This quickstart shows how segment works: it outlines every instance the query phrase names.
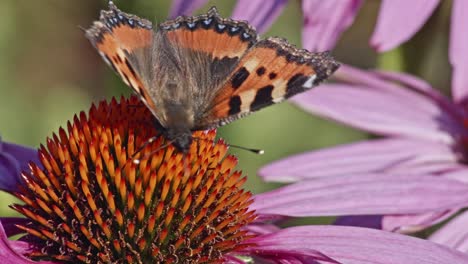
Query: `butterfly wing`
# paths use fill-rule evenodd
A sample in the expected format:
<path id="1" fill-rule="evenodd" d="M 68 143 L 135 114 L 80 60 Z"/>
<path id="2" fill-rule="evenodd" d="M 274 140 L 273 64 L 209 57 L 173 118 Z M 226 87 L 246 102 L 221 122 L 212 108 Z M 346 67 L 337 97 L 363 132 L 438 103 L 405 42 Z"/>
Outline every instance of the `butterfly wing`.
<path id="1" fill-rule="evenodd" d="M 86 36 L 97 50 L 107 64 L 113 68 L 118 73 L 125 83 L 133 89 L 154 114 L 155 109 L 155 105 L 148 92 L 148 85 L 143 81 L 146 73 L 147 66 L 144 64 L 150 55 L 154 32 L 150 21 L 122 12 L 111 2 L 109 2 L 109 10 L 101 12 L 99 20 L 94 22 L 92 26 L 86 32 Z"/>
<path id="2" fill-rule="evenodd" d="M 213 99 L 216 93 L 216 89 L 220 88 L 247 50 L 257 42 L 257 36 L 254 29 L 245 22 L 222 18 L 213 6 L 206 14 L 190 17 L 182 16 L 160 24 L 154 43 L 153 52 L 153 69 L 151 96 L 155 98 L 157 106 L 163 106 L 165 113 L 161 114 L 162 123 L 169 127 L 182 123 L 190 123 L 189 128 L 191 129 L 205 109 Z"/>
<path id="3" fill-rule="evenodd" d="M 226 124 L 269 105 L 280 102 L 294 95 L 312 88 L 329 77 L 340 66 L 327 52 L 321 53 L 312 53 L 306 50 L 299 49 L 280 38 L 272 37 L 258 42 L 244 55 L 223 85 L 217 92 L 210 106 L 205 112 L 196 129 L 207 129 Z"/>

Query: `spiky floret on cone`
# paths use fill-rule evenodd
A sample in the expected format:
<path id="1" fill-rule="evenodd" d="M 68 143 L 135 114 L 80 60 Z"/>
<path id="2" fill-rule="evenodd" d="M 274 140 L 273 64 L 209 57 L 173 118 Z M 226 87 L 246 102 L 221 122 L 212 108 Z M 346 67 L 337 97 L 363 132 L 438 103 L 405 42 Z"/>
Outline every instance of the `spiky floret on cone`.
<path id="1" fill-rule="evenodd" d="M 88 115 L 83 112 L 67 125 L 67 131 L 61 128 L 58 134 L 47 140 L 46 146 L 41 146 L 39 153 L 43 169 L 35 164 L 30 164 L 30 172 L 22 174 L 26 187 L 16 194 L 25 204 L 15 204 L 13 208 L 30 219 L 31 223 L 20 227 L 28 233 L 28 237 L 36 246 L 31 254 L 34 258 L 62 260 L 73 262 L 110 263 L 190 263 L 219 262 L 226 253 L 241 249 L 241 242 L 250 237 L 241 227 L 255 220 L 255 213 L 248 210 L 251 200 L 251 193 L 241 189 L 245 180 L 239 171 L 233 171 L 237 162 L 236 158 L 227 154 L 227 146 L 222 140 L 215 142 L 215 130 L 194 133 L 195 140 L 187 155 L 179 153 L 161 137 L 150 143 L 148 139 L 159 133 L 154 127 L 152 114 L 136 97 L 118 101 L 114 99 L 109 103 L 103 101 L 97 107 L 93 105 Z"/>

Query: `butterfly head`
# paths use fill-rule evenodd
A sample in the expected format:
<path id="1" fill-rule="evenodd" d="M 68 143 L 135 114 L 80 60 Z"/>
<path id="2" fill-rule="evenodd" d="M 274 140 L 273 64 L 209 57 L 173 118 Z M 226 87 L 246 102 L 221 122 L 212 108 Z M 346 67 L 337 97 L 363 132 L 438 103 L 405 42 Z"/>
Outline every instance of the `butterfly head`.
<path id="1" fill-rule="evenodd" d="M 165 135 L 168 140 L 172 142 L 173 146 L 177 148 L 177 150 L 183 153 L 187 153 L 189 150 L 193 140 L 192 133 L 190 130 L 181 131 L 173 129 L 170 129 L 166 131 L 166 135 Z"/>

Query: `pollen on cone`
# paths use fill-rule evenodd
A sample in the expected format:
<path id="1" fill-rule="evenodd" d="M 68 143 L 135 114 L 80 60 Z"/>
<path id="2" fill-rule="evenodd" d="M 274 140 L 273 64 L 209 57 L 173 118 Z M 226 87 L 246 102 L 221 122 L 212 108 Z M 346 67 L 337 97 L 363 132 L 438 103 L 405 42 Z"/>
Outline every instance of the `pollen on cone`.
<path id="1" fill-rule="evenodd" d="M 39 154 L 42 165 L 30 164 L 30 171 L 22 175 L 26 186 L 15 195 L 25 203 L 11 206 L 30 219 L 30 223 L 19 227 L 37 242 L 29 257 L 39 260 L 63 260 L 73 263 L 219 263 L 227 253 L 243 248 L 242 241 L 252 236 L 241 228 L 253 221 L 257 215 L 248 209 L 251 202 L 251 194 L 241 188 L 245 181 L 240 172 L 233 171 L 238 159 L 227 154 L 227 145 L 221 140 L 215 142 L 215 130 L 194 133 L 195 139 L 188 154 L 180 153 L 162 137 L 149 141 L 152 136 L 161 134 L 154 126 L 154 118 L 148 109 L 135 97 L 128 99 L 122 98 L 119 103 L 114 99 L 109 103 L 104 101 L 92 106 L 88 114 L 81 113 L 68 123 L 66 129 L 60 128 L 58 135 L 52 135 L 40 149 Z"/>

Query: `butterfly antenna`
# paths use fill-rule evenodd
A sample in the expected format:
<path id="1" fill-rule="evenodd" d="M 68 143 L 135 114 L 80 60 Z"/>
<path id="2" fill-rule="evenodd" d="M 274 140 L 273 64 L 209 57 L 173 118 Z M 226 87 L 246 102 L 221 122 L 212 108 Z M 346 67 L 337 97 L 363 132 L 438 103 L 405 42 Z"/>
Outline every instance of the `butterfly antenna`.
<path id="1" fill-rule="evenodd" d="M 157 152 L 162 149 L 166 148 L 171 145 L 174 141 L 168 141 L 167 143 L 154 150 L 141 158 L 141 159 L 134 159 L 132 160 L 134 164 L 139 164 L 142 159 L 145 159 L 149 158 L 149 157 Z"/>
<path id="2" fill-rule="evenodd" d="M 248 151 L 253 153 L 255 154 L 262 155 L 266 152 L 262 149 L 259 149 L 249 148 L 241 146 L 229 144 L 227 144 L 231 147 L 240 149 Z"/>
<path id="3" fill-rule="evenodd" d="M 130 159 L 134 162 L 133 163 L 138 164 L 139 162 L 140 161 L 135 162 L 138 159 L 135 159 L 135 156 L 143 150 L 147 145 L 152 143 L 153 142 L 159 137 L 161 136 L 161 133 L 159 133 L 156 135 L 151 137 L 135 151 L 132 155 Z M 126 162 L 122 167 L 121 170 L 123 170 L 127 164 Z M 153 153 L 152 151 L 151 155 Z M 158 149 L 159 151 L 159 148 Z"/>
<path id="4" fill-rule="evenodd" d="M 231 147 L 247 151 L 251 152 L 258 155 L 261 155 L 265 153 L 266 152 L 262 149 L 249 148 L 241 146 L 231 144 L 227 143 L 226 144 L 230 147 Z M 193 139 L 198 140 L 196 141 L 203 140 L 213 142 L 213 140 L 203 138 L 193 137 Z"/>

